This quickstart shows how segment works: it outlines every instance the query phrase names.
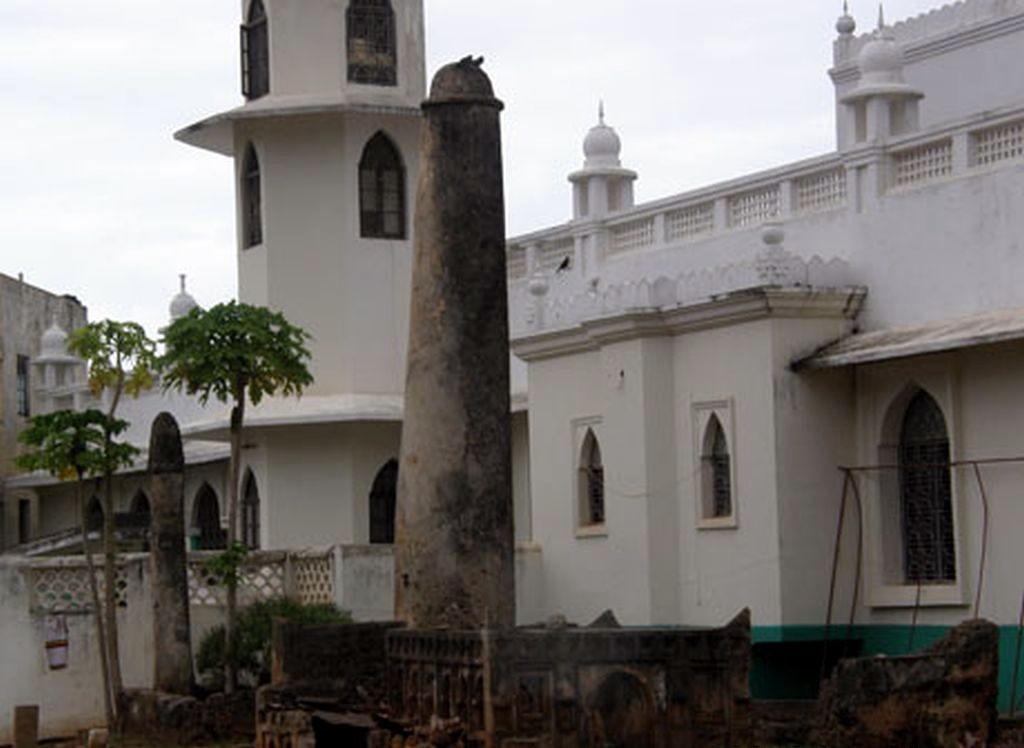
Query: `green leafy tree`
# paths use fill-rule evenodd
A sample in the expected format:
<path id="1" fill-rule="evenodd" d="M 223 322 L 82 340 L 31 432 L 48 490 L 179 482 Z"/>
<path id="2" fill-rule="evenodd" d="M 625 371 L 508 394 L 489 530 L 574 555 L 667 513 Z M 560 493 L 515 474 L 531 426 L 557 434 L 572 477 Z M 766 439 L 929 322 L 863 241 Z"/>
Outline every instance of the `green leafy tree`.
<path id="1" fill-rule="evenodd" d="M 136 397 L 153 386 L 156 361 L 156 343 L 147 336 L 143 327 L 137 323 L 104 320 L 87 324 L 71 334 L 67 342 L 68 351 L 87 362 L 90 388 L 95 396 L 108 395 L 106 412 L 110 419 L 114 419 L 123 396 Z M 105 646 L 116 713 L 123 687 L 116 609 L 116 590 L 114 585 L 117 560 L 117 547 L 113 482 L 113 471 L 103 474 L 103 530 L 106 636 Z M 107 433 L 108 444 L 114 435 Z"/>
<path id="2" fill-rule="evenodd" d="M 105 630 L 95 568 L 89 543 L 87 514 L 84 484 L 86 479 L 109 474 L 132 463 L 138 451 L 135 447 L 115 440 L 128 428 L 127 422 L 112 418 L 97 409 L 81 411 L 63 410 L 33 417 L 18 439 L 28 448 L 16 460 L 18 467 L 27 470 L 42 470 L 63 480 L 74 479 L 82 538 L 83 551 L 86 561 L 98 638 L 100 642 L 106 641 Z M 100 659 L 104 688 L 104 703 L 108 726 L 114 726 L 116 714 L 108 661 L 102 646 Z M 108 580 L 108 590 L 112 583 Z"/>
<path id="3" fill-rule="evenodd" d="M 206 310 L 196 309 L 172 323 L 164 332 L 164 354 L 161 360 L 164 387 L 177 389 L 198 397 L 204 405 L 211 397 L 231 406 L 227 552 L 233 567 L 241 563 L 242 549 L 238 541 L 238 517 L 241 446 L 246 402 L 256 406 L 266 397 L 275 395 L 298 396 L 314 380 L 308 369 L 310 354 L 305 345 L 309 335 L 300 328 L 289 323 L 282 314 L 265 308 L 231 301 Z M 226 593 L 225 630 L 229 651 L 233 643 L 237 604 L 237 573 L 229 573 L 225 575 Z M 225 660 L 225 686 L 228 693 L 234 690 L 237 678 L 235 660 L 229 652 Z"/>

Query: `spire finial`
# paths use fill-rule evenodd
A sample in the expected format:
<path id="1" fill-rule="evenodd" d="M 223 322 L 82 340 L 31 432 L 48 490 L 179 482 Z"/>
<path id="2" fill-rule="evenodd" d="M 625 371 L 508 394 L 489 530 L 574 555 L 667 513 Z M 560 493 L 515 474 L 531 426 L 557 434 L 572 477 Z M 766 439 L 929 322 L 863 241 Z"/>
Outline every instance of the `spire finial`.
<path id="1" fill-rule="evenodd" d="M 599 100 L 599 124 L 604 126 L 605 122 L 605 113 L 603 99 Z"/>
<path id="2" fill-rule="evenodd" d="M 884 11 L 884 5 L 880 1 L 879 5 L 878 28 L 879 32 L 883 30 L 885 26 Z"/>
<path id="3" fill-rule="evenodd" d="M 848 0 L 844 0 L 843 5 L 843 11 L 844 15 L 848 15 L 849 13 Z"/>
<path id="4" fill-rule="evenodd" d="M 180 284 L 180 289 L 181 293 L 186 293 L 186 274 L 182 273 L 183 274 L 179 274 Z"/>

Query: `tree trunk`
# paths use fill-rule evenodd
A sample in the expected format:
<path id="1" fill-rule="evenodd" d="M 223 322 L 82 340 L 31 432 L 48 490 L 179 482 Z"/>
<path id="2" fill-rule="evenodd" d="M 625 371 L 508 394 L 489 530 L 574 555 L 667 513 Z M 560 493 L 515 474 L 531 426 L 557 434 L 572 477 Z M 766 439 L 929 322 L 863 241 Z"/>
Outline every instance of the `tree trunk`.
<path id="1" fill-rule="evenodd" d="M 103 537 L 105 593 L 104 598 L 104 611 L 106 630 L 106 645 L 109 667 L 110 689 L 114 705 L 115 717 L 119 709 L 121 693 L 123 689 L 120 660 L 117 615 L 117 597 L 116 578 L 117 556 L 116 520 L 113 493 L 113 474 L 107 473 L 104 478 L 104 516 Z M 110 435 L 106 434 L 106 448 L 109 452 Z"/>
<path id="2" fill-rule="evenodd" d="M 233 550 L 237 541 L 238 513 L 238 501 L 240 474 L 242 427 L 245 403 L 245 388 L 236 397 L 236 402 L 231 412 L 230 435 L 230 452 L 228 498 L 228 519 L 227 546 L 229 550 Z M 234 634 L 237 609 L 237 573 L 227 579 L 225 629 L 225 691 L 230 694 L 234 692 L 237 682 L 237 672 L 235 667 Z"/>
<path id="3" fill-rule="evenodd" d="M 96 624 L 98 648 L 100 659 L 106 720 L 108 728 L 114 725 L 116 716 L 112 700 L 110 678 L 106 648 L 103 644 L 106 640 L 104 623 L 95 567 L 92 556 L 88 538 L 88 531 L 87 513 L 82 476 L 79 474 L 76 489 L 79 507 L 79 517 L 82 534 L 82 543 L 93 606 L 93 612 Z"/>

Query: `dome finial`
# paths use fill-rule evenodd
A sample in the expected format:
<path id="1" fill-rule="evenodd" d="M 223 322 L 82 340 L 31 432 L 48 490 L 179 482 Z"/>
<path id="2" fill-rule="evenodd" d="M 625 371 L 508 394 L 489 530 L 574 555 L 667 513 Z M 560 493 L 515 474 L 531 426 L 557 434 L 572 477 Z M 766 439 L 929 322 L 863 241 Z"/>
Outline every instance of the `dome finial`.
<path id="1" fill-rule="evenodd" d="M 842 36 L 847 37 L 852 35 L 856 29 L 856 20 L 850 15 L 849 10 L 848 0 L 844 0 L 843 5 L 843 13 L 836 23 L 836 31 Z"/>
<path id="2" fill-rule="evenodd" d="M 880 2 L 879 4 L 878 27 L 878 31 L 883 31 L 885 26 L 884 9 L 884 4 Z"/>
<path id="3" fill-rule="evenodd" d="M 172 299 L 170 306 L 170 317 L 172 322 L 187 315 L 190 311 L 198 306 L 197 301 L 186 291 L 186 274 L 183 273 L 179 275 L 180 292 Z"/>
<path id="4" fill-rule="evenodd" d="M 599 124 L 604 126 L 605 122 L 605 112 L 603 100 L 602 98 L 599 102 Z"/>

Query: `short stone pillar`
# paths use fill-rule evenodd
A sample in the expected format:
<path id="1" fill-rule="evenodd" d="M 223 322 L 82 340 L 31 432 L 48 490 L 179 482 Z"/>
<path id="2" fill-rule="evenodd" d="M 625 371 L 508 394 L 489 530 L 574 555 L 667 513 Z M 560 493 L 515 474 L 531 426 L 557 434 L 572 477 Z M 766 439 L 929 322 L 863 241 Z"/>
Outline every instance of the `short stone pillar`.
<path id="1" fill-rule="evenodd" d="M 404 419 L 401 444 L 396 531 L 396 617 L 415 628 L 477 629 L 515 625 L 513 506 L 511 492 L 509 361 L 504 210 L 499 116 L 502 108 L 479 61 L 468 58 L 440 69 L 433 81 L 429 100 L 424 103 L 415 220 L 415 251 Z"/>
<path id="2" fill-rule="evenodd" d="M 194 684 L 192 668 L 184 508 L 184 460 L 180 432 L 175 419 L 168 413 L 160 413 L 152 425 L 149 452 L 150 495 L 152 500 L 150 556 L 154 621 L 154 690 L 178 694 L 191 694 Z"/>
<path id="3" fill-rule="evenodd" d="M 35 705 L 14 706 L 13 721 L 13 748 L 37 748 L 38 744 L 39 718 L 39 707 Z"/>

